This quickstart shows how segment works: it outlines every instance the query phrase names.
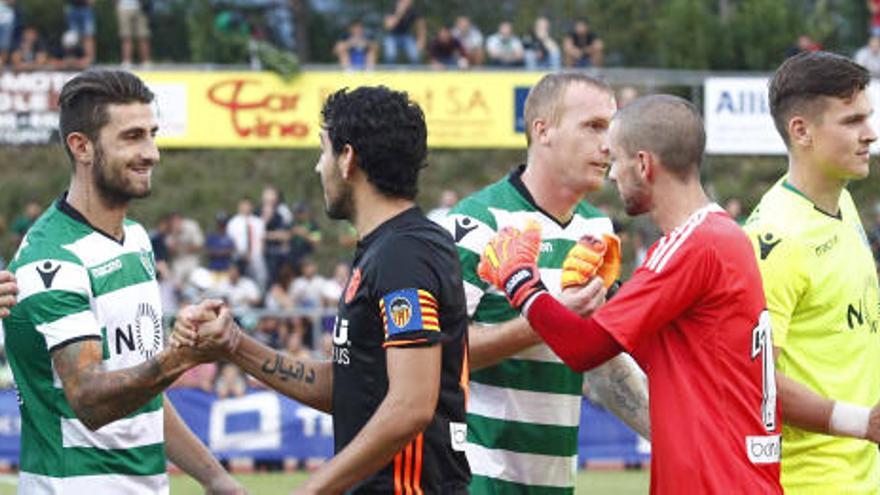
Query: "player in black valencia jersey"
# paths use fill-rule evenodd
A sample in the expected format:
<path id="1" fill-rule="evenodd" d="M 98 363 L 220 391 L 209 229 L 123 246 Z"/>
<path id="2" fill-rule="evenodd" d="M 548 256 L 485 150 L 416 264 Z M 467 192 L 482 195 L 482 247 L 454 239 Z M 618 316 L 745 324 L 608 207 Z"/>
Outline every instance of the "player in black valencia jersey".
<path id="1" fill-rule="evenodd" d="M 296 493 L 419 494 L 466 494 L 470 473 L 464 453 L 467 382 L 467 314 L 457 250 L 448 232 L 427 219 L 414 204 L 418 175 L 427 155 L 426 128 L 422 111 L 405 94 L 382 87 L 362 87 L 352 91 L 342 90 L 330 96 L 322 109 L 321 156 L 316 168 L 321 177 L 326 208 L 330 218 L 352 220 L 360 236 L 350 279 L 341 297 L 334 331 L 333 362 L 295 360 L 283 352 L 270 349 L 242 333 L 226 309 L 211 300 L 196 307 L 178 324 L 172 337 L 179 345 L 195 345 L 217 358 L 228 358 L 271 387 L 299 401 L 333 414 L 336 456 L 312 476 Z"/>

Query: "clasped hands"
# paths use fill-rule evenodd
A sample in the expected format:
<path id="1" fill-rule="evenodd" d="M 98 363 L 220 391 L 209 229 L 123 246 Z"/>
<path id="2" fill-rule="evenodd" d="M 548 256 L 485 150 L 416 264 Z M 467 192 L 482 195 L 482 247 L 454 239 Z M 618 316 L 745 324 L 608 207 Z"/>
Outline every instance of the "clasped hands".
<path id="1" fill-rule="evenodd" d="M 529 220 L 522 231 L 513 227 L 506 227 L 500 230 L 484 249 L 477 270 L 479 277 L 503 291 L 513 307 L 519 309 L 534 296 L 546 289 L 540 278 L 537 262 L 541 249 L 541 225 L 533 220 Z M 561 286 L 562 290 L 560 298 L 565 305 L 582 315 L 589 314 L 604 302 L 605 291 L 620 277 L 621 261 L 620 240 L 613 234 L 604 234 L 601 239 L 588 235 L 583 236 L 568 252 L 562 266 Z"/>
<path id="2" fill-rule="evenodd" d="M 186 307 L 178 313 L 170 339 L 171 346 L 181 350 L 185 349 L 194 354 L 193 358 L 199 362 L 206 362 L 228 358 L 235 353 L 242 335 L 242 330 L 235 321 L 230 310 L 222 301 L 214 299 L 207 299 L 197 304 Z"/>

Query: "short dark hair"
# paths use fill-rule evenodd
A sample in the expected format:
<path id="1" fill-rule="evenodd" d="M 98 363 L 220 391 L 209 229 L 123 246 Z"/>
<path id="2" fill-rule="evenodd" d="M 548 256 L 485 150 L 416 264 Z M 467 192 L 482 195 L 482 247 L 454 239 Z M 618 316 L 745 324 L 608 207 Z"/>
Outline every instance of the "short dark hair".
<path id="1" fill-rule="evenodd" d="M 870 82 L 870 74 L 867 69 L 845 57 L 827 52 L 820 51 L 801 53 L 786 60 L 777 70 L 769 84 L 769 100 L 770 110 L 777 130 L 787 146 L 791 143 L 788 133 L 788 122 L 795 113 L 806 112 L 816 115 L 823 110 L 821 97 L 830 97 L 846 99 L 865 89 Z"/>
<path id="2" fill-rule="evenodd" d="M 410 99 L 405 92 L 395 91 L 383 86 L 361 87 L 350 91 L 344 88 L 330 95 L 323 106 L 321 114 L 334 154 L 340 154 L 347 143 L 356 152 L 357 166 L 364 171 L 369 181 L 382 193 L 390 197 L 409 199 L 414 199 L 418 189 L 418 174 L 425 165 L 427 153 L 427 132 L 424 115 L 420 107 Z"/>
<path id="3" fill-rule="evenodd" d="M 154 95 L 142 80 L 132 73 L 120 70 L 90 69 L 79 74 L 66 83 L 62 88 L 59 98 L 60 117 L 59 126 L 62 144 L 72 162 L 73 156 L 66 143 L 66 137 L 73 132 L 82 132 L 93 142 L 97 142 L 99 132 L 109 121 L 107 109 L 108 104 L 144 103 L 148 104 L 153 101 Z"/>
<path id="4" fill-rule="evenodd" d="M 679 97 L 670 95 L 653 95 L 638 98 L 617 112 L 613 119 L 619 124 L 615 131 L 615 139 L 630 156 L 641 150 L 651 152 L 657 156 L 662 166 L 680 178 L 685 179 L 698 171 L 705 149 L 706 135 L 700 112 L 692 103 Z"/>

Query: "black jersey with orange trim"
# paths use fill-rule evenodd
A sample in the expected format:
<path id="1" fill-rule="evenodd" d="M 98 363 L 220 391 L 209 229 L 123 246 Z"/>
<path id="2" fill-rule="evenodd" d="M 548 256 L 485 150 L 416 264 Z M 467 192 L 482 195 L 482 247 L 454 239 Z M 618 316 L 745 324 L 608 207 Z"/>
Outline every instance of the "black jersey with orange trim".
<path id="1" fill-rule="evenodd" d="M 356 436 L 377 410 L 388 390 L 385 349 L 392 346 L 400 348 L 439 345 L 443 346 L 440 392 L 434 418 L 427 428 L 399 452 L 389 464 L 354 488 L 350 493 L 451 494 L 466 493 L 470 474 L 464 451 L 466 433 L 465 406 L 467 387 L 467 329 L 468 321 L 459 260 L 454 242 L 446 231 L 426 218 L 418 208 L 413 207 L 385 222 L 358 243 L 351 277 L 340 299 L 333 337 L 334 382 L 333 399 L 335 449 L 338 453 Z"/>

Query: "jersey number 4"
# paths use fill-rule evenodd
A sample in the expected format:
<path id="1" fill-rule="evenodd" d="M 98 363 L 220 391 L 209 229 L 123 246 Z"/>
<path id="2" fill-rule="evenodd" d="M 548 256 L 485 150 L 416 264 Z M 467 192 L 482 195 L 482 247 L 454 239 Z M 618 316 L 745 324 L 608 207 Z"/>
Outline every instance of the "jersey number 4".
<path id="1" fill-rule="evenodd" d="M 764 426 L 769 433 L 775 431 L 777 422 L 776 409 L 777 396 L 775 374 L 775 364 L 773 352 L 771 324 L 768 311 L 764 310 L 761 314 L 757 325 L 752 332 L 751 352 L 750 356 L 753 361 L 760 356 L 762 365 L 762 395 L 761 416 Z"/>

